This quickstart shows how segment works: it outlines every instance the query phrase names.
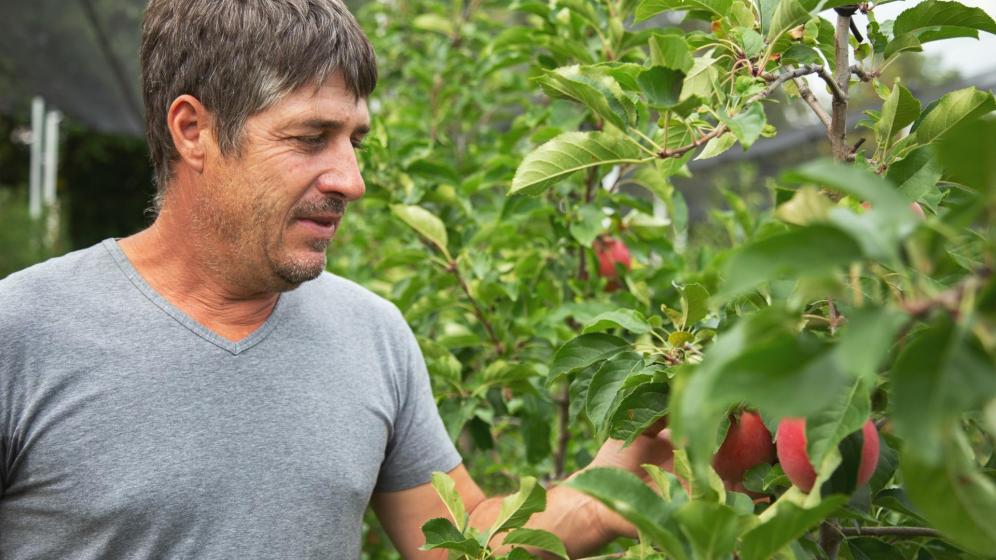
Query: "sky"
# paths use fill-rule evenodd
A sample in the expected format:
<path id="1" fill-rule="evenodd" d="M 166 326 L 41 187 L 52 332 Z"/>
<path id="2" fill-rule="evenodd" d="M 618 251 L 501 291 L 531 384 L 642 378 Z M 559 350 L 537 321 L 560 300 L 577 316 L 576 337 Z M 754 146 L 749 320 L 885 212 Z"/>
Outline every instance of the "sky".
<path id="1" fill-rule="evenodd" d="M 962 77 L 970 78 L 984 73 L 996 71 L 996 35 L 979 31 L 979 39 L 964 38 L 950 39 L 924 44 L 924 54 L 939 59 L 942 68 L 958 70 Z M 903 11 L 915 5 L 915 2 L 907 0 L 883 5 L 874 9 L 876 17 L 879 21 L 894 19 Z M 981 8 L 996 20 L 996 0 L 959 0 L 963 5 Z M 860 18 L 860 27 L 864 28 L 864 22 Z"/>

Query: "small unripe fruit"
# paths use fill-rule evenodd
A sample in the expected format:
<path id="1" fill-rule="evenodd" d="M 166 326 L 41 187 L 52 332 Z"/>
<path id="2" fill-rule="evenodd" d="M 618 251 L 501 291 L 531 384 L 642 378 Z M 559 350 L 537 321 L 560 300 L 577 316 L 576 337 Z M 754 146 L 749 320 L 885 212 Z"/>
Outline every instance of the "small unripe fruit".
<path id="1" fill-rule="evenodd" d="M 742 481 L 745 472 L 751 468 L 763 463 L 769 464 L 775 459 L 775 449 L 771 435 L 756 412 L 745 411 L 738 417 L 731 415 L 729 428 L 722 444 L 713 458 L 713 468 L 723 480 L 736 483 Z"/>
<path id="2" fill-rule="evenodd" d="M 792 483 L 806 493 L 811 491 L 816 479 L 817 474 L 808 457 L 806 434 L 806 422 L 804 418 L 785 418 L 778 425 L 776 446 L 779 462 L 783 470 Z M 873 422 L 869 419 L 862 428 L 863 443 L 860 462 L 857 473 L 857 486 L 862 486 L 869 481 L 877 466 L 879 454 L 879 434 Z"/>
<path id="3" fill-rule="evenodd" d="M 632 265 L 631 257 L 628 248 L 622 241 L 606 235 L 602 235 L 593 242 L 593 248 L 597 256 L 599 265 L 598 269 L 599 275 L 609 281 L 606 287 L 606 291 L 612 291 L 619 288 L 617 280 L 618 274 L 615 265 L 620 264 L 624 266 L 626 270 L 630 270 Z"/>

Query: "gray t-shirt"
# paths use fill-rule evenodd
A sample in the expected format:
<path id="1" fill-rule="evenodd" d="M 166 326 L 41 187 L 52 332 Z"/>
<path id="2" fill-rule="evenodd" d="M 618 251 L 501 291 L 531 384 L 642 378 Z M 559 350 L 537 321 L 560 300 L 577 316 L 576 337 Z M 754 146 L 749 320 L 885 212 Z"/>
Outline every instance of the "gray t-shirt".
<path id="1" fill-rule="evenodd" d="M 425 365 L 414 337 L 396 307 L 355 284 L 327 273 L 281 296 L 271 316 L 258 330 L 237 344 L 213 334 L 166 301 L 145 283 L 113 239 L 44 263 L 0 280 L 0 556 L 3 560 L 129 558 L 278 559 L 359 557 L 363 514 L 373 491 L 394 491 L 429 482 L 432 470 L 449 471 L 461 462 L 435 408 Z"/>

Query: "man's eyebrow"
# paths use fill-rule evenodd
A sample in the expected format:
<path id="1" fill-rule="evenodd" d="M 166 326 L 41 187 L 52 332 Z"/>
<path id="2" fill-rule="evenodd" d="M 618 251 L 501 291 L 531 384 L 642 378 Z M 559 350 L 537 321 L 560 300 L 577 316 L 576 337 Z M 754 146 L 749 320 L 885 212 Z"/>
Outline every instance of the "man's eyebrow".
<path id="1" fill-rule="evenodd" d="M 341 130 L 346 126 L 343 121 L 328 119 L 310 119 L 298 124 L 309 129 L 335 131 Z M 369 125 L 364 124 L 356 127 L 354 132 L 358 134 L 364 135 L 370 132 L 370 128 Z"/>

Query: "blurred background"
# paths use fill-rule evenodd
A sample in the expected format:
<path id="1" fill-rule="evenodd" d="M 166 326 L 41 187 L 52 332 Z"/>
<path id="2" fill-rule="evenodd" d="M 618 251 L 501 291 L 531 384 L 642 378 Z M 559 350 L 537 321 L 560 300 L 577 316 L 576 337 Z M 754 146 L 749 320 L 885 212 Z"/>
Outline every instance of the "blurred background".
<path id="1" fill-rule="evenodd" d="M 4 0 L 0 5 L 0 278 L 50 256 L 91 245 L 105 238 L 126 236 L 148 225 L 152 215 L 147 211 L 153 190 L 143 131 L 137 55 L 144 0 Z M 716 158 L 691 162 L 691 177 L 675 179 L 675 186 L 685 194 L 692 220 L 725 210 L 721 190 L 747 195 L 782 168 L 827 150 L 823 129 L 800 103 L 781 103 L 768 107 L 768 119 L 781 132 L 774 138 L 760 140 L 749 153 L 734 149 Z M 905 54 L 883 78 L 889 83 L 898 74 L 918 98 L 931 101 L 946 91 L 974 85 L 982 89 L 996 88 L 996 36 L 984 34 L 978 40 L 967 38 L 929 43 L 924 53 Z M 400 0 L 371 2 L 349 2 L 380 53 L 382 68 L 399 62 L 385 59 L 383 22 L 373 16 L 384 12 L 359 5 L 405 3 Z M 913 1 L 890 3 L 874 9 L 879 21 L 889 20 Z M 856 98 L 849 124 L 860 120 L 863 108 L 877 100 Z M 991 0 L 962 0 L 965 4 L 980 7 L 996 18 L 996 3 Z M 382 82 L 371 103 L 376 115 L 378 92 L 403 86 Z M 385 80 L 405 73 L 381 72 Z M 649 24 L 686 25 L 671 20 Z M 406 38 L 390 37 L 392 46 Z"/>

